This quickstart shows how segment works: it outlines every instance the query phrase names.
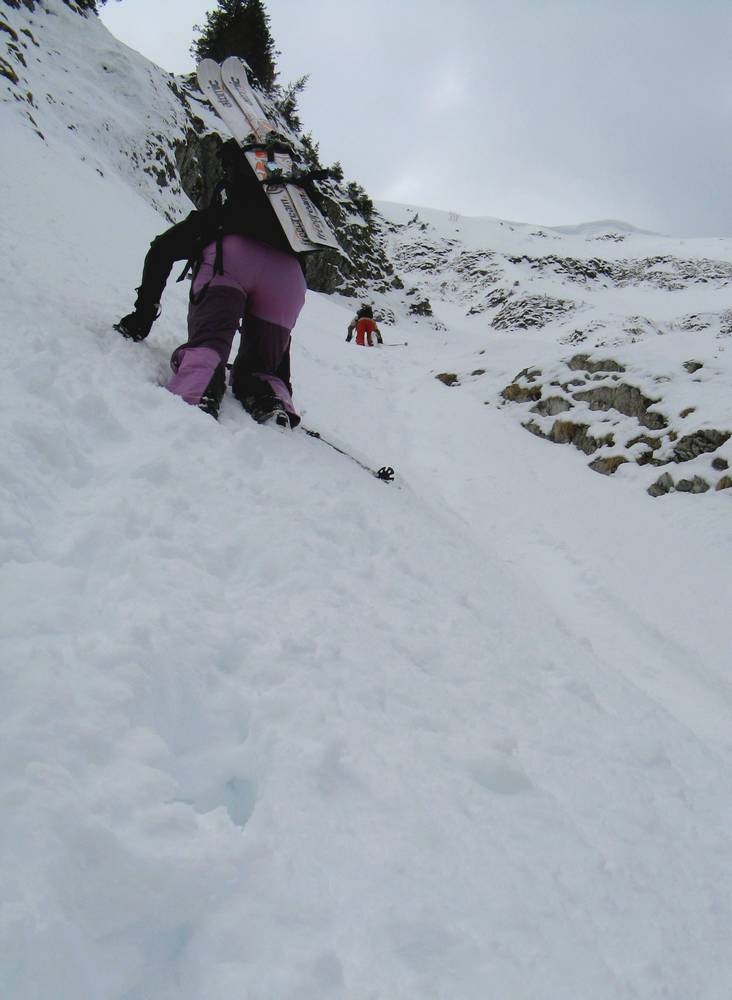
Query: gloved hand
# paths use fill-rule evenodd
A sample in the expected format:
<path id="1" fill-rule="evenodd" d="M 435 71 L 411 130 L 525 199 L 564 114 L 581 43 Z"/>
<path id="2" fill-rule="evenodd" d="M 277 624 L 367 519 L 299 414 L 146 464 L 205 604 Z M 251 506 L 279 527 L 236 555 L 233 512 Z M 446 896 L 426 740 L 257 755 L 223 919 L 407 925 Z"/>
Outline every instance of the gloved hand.
<path id="1" fill-rule="evenodd" d="M 150 307 L 137 308 L 131 313 L 123 317 L 118 323 L 114 324 L 114 329 L 128 339 L 138 342 L 146 338 L 149 334 L 154 322 L 160 314 L 160 304 L 155 304 Z"/>

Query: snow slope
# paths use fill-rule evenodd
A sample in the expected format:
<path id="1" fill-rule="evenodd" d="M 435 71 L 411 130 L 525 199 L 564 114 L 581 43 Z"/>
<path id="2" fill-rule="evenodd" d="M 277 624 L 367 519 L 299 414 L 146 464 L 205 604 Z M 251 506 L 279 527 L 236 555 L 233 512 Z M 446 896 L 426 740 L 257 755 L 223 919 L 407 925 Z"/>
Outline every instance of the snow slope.
<path id="1" fill-rule="evenodd" d="M 671 239 L 641 232 L 624 223 L 596 223 L 550 230 L 495 219 L 465 218 L 444 212 L 382 203 L 390 250 L 406 283 L 405 301 L 414 303 L 408 311 L 431 310 L 433 327 L 449 341 L 442 371 L 448 383 L 490 405 L 510 406 L 510 418 L 550 441 L 571 441 L 591 457 L 591 467 L 641 484 L 653 494 L 659 479 L 667 481 L 664 490 L 704 492 L 732 488 L 732 353 L 728 350 L 732 337 L 732 241 L 719 239 Z"/>
<path id="2" fill-rule="evenodd" d="M 294 340 L 296 394 L 306 422 L 373 465 L 394 464 L 399 481 L 389 487 L 302 432 L 287 437 L 256 425 L 228 398 L 218 424 L 158 387 L 185 324 L 185 288 L 170 284 L 162 317 L 144 344 L 122 342 L 109 326 L 129 306 L 146 244 L 166 223 L 151 204 L 154 191 L 97 143 L 109 95 L 97 86 L 87 103 L 73 87 L 88 136 L 68 143 L 55 105 L 36 94 L 38 136 L 18 101 L 0 104 L 2 134 L 11 153 L 0 173 L 2 275 L 2 568 L 0 994 L 18 1000 L 324 1000 L 425 1000 L 689 999 L 726 1000 L 732 982 L 730 863 L 729 494 L 651 500 L 630 478 L 595 476 L 569 449 L 553 448 L 476 393 L 448 390 L 433 375 L 477 350 L 483 332 L 458 326 L 453 337 L 407 323 L 384 332 L 409 347 L 363 351 L 343 342 L 353 305 L 310 294 Z M 119 57 L 119 75 L 158 72 L 89 21 L 48 0 L 48 13 L 0 8 L 17 32 L 26 26 L 45 50 L 87 52 L 92 73 L 98 43 Z M 518 372 L 539 338 L 495 337 L 490 365 Z M 63 78 L 48 57 L 42 71 L 56 94 Z M 167 191 L 165 211 L 184 212 L 183 198 Z"/>

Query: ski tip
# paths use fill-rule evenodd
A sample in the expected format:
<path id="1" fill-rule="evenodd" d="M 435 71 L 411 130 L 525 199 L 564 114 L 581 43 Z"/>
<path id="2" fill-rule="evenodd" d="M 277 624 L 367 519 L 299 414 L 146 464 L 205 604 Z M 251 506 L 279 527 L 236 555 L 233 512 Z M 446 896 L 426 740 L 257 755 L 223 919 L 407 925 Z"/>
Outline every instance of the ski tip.
<path id="1" fill-rule="evenodd" d="M 252 72 L 249 64 L 243 57 L 237 56 L 229 56 L 221 63 L 221 69 L 227 72 L 233 69 L 239 69 L 243 68 L 248 72 Z"/>

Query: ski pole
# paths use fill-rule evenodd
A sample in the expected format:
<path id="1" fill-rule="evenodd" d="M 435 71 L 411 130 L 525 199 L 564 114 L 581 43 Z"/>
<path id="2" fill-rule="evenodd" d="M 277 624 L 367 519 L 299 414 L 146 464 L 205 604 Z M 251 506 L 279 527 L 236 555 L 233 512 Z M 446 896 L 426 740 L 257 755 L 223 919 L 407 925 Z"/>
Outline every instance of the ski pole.
<path id="1" fill-rule="evenodd" d="M 375 477 L 385 482 L 390 482 L 394 480 L 395 474 L 394 469 L 389 466 L 383 466 L 377 470 L 372 468 L 353 455 L 322 436 L 319 432 L 301 425 L 301 429 L 309 436 L 316 439 L 350 460 Z"/>

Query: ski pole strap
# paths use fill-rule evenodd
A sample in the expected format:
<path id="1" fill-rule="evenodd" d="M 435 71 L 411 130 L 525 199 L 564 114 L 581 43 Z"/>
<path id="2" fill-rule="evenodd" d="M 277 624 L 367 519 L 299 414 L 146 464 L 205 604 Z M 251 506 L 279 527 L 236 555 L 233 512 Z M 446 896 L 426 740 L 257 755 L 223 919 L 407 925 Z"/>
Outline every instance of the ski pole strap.
<path id="1" fill-rule="evenodd" d="M 176 278 L 176 283 L 184 281 L 188 276 L 189 272 L 190 272 L 194 262 L 192 258 L 185 263 L 184 268 L 177 279 Z"/>
<path id="2" fill-rule="evenodd" d="M 214 275 L 218 274 L 223 276 L 223 227 L 219 226 L 216 238 L 216 252 L 214 266 Z"/>

